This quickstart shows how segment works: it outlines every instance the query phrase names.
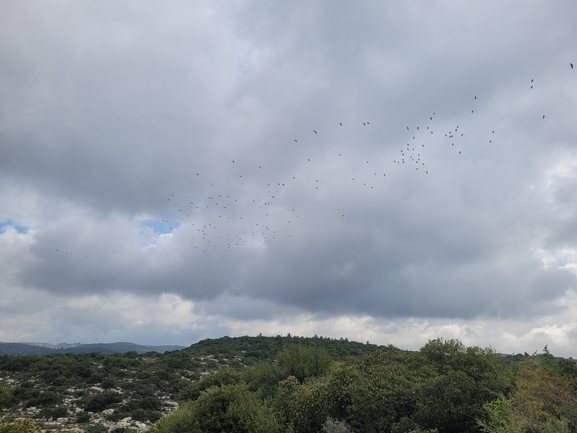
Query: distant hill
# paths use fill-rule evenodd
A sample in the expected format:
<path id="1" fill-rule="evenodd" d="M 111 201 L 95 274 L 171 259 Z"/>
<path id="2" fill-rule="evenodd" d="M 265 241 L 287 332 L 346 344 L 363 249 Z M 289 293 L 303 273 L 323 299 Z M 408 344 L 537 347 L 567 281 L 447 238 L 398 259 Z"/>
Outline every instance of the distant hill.
<path id="1" fill-rule="evenodd" d="M 223 337 L 215 339 L 204 339 L 183 350 L 183 354 L 194 356 L 211 356 L 223 357 L 229 360 L 230 366 L 236 368 L 242 365 L 250 365 L 256 362 L 274 359 L 277 353 L 292 346 L 324 347 L 334 360 L 342 360 L 349 356 L 357 356 L 373 352 L 384 347 L 373 344 L 350 341 L 346 338 L 334 339 L 323 337 L 304 337 L 292 336 L 284 336 L 268 337 L 260 335 L 256 337 L 243 336 L 239 337 Z"/>
<path id="2" fill-rule="evenodd" d="M 230 359 L 243 359 L 242 364 L 247 364 L 266 359 L 273 359 L 277 352 L 293 345 L 324 347 L 334 359 L 342 359 L 348 356 L 355 356 L 376 351 L 379 346 L 372 344 L 349 341 L 345 339 L 334 339 L 319 337 L 308 338 L 302 337 L 266 337 L 262 336 L 254 337 L 243 336 L 245 337 L 223 337 L 215 339 L 206 339 L 187 347 L 175 345 L 148 346 L 127 342 L 83 344 L 77 343 L 73 344 L 67 343 L 52 344 L 46 343 L 0 343 L 0 355 L 45 355 L 63 353 L 73 353 L 77 354 L 95 352 L 106 354 L 134 352 L 141 354 L 152 352 L 160 353 L 184 350 L 192 356 L 213 355 L 225 356 Z"/>
<path id="3" fill-rule="evenodd" d="M 129 433 L 131 429 L 140 433 L 161 417 L 174 411 L 187 396 L 190 386 L 210 373 L 228 367 L 240 372 L 248 366 L 255 368 L 274 364 L 278 352 L 291 347 L 298 346 L 324 348 L 334 360 L 343 360 L 349 357 L 372 353 L 380 349 L 386 351 L 388 347 L 339 339 L 282 336 L 268 337 L 260 335 L 256 337 L 226 337 L 202 340 L 185 348 L 178 346 L 145 346 L 132 343 L 90 344 L 0 343 L 0 399 L 2 389 L 8 389 L 12 397 L 5 407 L 0 409 L 0 415 L 33 418 L 46 431 L 61 433 L 73 431 L 91 433 L 115 432 Z"/>
<path id="4" fill-rule="evenodd" d="M 0 355 L 8 354 L 9 355 L 44 355 L 60 353 L 73 353 L 78 354 L 83 353 L 98 352 L 104 354 L 135 352 L 141 354 L 149 352 L 154 352 L 163 353 L 169 351 L 181 350 L 185 348 L 184 346 L 172 345 L 150 346 L 143 345 L 127 342 L 117 342 L 115 343 L 74 344 L 21 343 L 0 343 Z"/>
<path id="5" fill-rule="evenodd" d="M 132 343 L 88 344 L 0 343 L 0 406 L 0 414 L 6 419 L 33 418 L 45 432 L 60 433 L 72 432 L 97 433 L 142 433 L 160 418 L 170 414 L 184 402 L 191 399 L 201 391 L 200 382 L 207 377 L 206 383 L 212 383 L 209 374 L 227 367 L 231 369 L 219 377 L 231 379 L 240 377 L 252 388 L 272 393 L 279 382 L 279 352 L 296 347 L 325 349 L 335 362 L 334 367 L 347 366 L 333 377 L 323 376 L 325 381 L 349 377 L 333 390 L 349 389 L 345 402 L 354 397 L 362 400 L 350 408 L 361 410 L 365 405 L 380 404 L 386 417 L 391 407 L 398 407 L 406 411 L 413 411 L 421 390 L 435 384 L 441 402 L 448 383 L 442 381 L 447 375 L 443 372 L 453 353 L 450 349 L 453 341 L 435 341 L 443 350 L 429 350 L 430 362 L 417 352 L 404 351 L 392 347 L 324 337 L 261 336 L 225 337 L 203 340 L 184 348 L 177 346 L 145 346 Z M 509 382 L 517 370 L 524 366 L 526 374 L 540 374 L 521 379 L 535 387 L 549 385 L 544 379 L 551 380 L 551 388 L 543 388 L 543 396 L 549 398 L 553 389 L 562 393 L 575 388 L 558 386 L 565 378 L 573 384 L 577 377 L 577 365 L 573 359 L 565 360 L 548 355 L 500 355 L 501 362 L 480 362 L 488 355 L 474 351 L 462 353 L 468 362 L 454 361 L 455 368 L 472 370 L 471 380 L 461 380 L 470 376 L 457 376 L 448 385 L 454 388 L 455 401 L 468 403 L 461 396 L 497 395 L 480 392 L 462 393 L 459 386 L 469 386 L 500 369 L 504 374 L 491 383 Z M 399 399 L 399 405 L 383 403 L 383 398 L 397 399 L 397 393 L 406 391 L 409 400 Z M 331 398 L 332 393 L 306 391 L 305 398 Z M 304 404 L 298 412 L 313 414 L 320 405 Z M 294 389 L 314 389 L 320 382 L 304 382 Z M 423 361 L 431 363 L 420 374 L 414 373 L 423 366 Z M 479 375 L 477 368 L 491 367 L 489 371 Z M 285 367 L 302 369 L 301 364 L 291 365 L 284 362 Z M 394 369 L 382 368 L 383 363 L 396 364 Z M 534 369 L 540 366 L 550 369 L 544 373 Z M 363 415 L 359 419 L 370 420 L 376 417 Z M 447 413 L 442 404 L 437 413 Z M 321 431 L 317 429 L 304 428 L 299 431 Z M 573 404 L 575 396 L 570 399 L 562 400 Z M 378 431 L 371 428 L 356 431 Z M 436 359 L 437 354 L 448 359 Z"/>

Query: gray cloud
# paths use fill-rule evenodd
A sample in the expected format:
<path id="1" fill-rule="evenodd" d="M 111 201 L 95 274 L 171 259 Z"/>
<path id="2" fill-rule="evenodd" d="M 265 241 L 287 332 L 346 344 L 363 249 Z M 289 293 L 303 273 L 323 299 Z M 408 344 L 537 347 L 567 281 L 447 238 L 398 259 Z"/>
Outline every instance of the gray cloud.
<path id="1" fill-rule="evenodd" d="M 306 2 L 258 5 L 177 2 L 167 6 L 148 2 L 141 5 L 61 2 L 56 4 L 6 2 L 0 25 L 0 162 L 0 221 L 14 221 L 31 229 L 27 234 L 0 233 L 2 255 L 11 266 L 0 291 L 39 290 L 61 303 L 88 296 L 113 297 L 119 293 L 150 300 L 172 293 L 189 302 L 204 336 L 242 327 L 241 322 L 282 320 L 292 323 L 304 314 L 325 321 L 344 316 L 391 320 L 530 320 L 564 314 L 574 307 L 571 295 L 576 290 L 576 232 L 575 73 L 568 65 L 576 60 L 574 19 L 577 9 L 569 0 L 558 4 L 513 2 L 417 4 Z M 107 335 L 105 322 L 86 328 L 86 335 Z M 170 228 L 164 235 L 153 228 L 156 220 Z M 462 335 L 480 335 L 471 328 Z"/>

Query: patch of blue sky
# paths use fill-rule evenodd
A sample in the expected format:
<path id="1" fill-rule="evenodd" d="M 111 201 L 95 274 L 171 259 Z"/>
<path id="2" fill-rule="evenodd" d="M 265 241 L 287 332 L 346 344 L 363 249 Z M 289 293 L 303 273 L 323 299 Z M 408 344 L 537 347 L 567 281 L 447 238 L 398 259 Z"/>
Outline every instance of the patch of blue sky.
<path id="1" fill-rule="evenodd" d="M 178 221 L 164 220 L 144 220 L 139 223 L 140 231 L 140 235 L 144 238 L 140 245 L 142 247 L 154 246 L 158 243 L 160 236 L 170 234 L 181 225 Z"/>
<path id="2" fill-rule="evenodd" d="M 246 75 L 249 73 L 250 69 L 249 65 L 245 62 L 241 62 L 240 59 L 237 63 L 237 68 L 238 72 L 242 75 Z"/>
<path id="3" fill-rule="evenodd" d="M 144 220 L 140 222 L 141 232 L 142 234 L 144 228 L 150 228 L 154 233 L 159 234 L 167 234 L 171 233 L 180 226 L 180 222 L 173 220 L 174 221 L 166 220 Z"/>
<path id="4" fill-rule="evenodd" d="M 7 228 L 8 227 L 13 227 L 18 233 L 23 234 L 27 233 L 29 229 L 28 227 L 22 226 L 18 224 L 13 220 L 11 219 L 6 219 L 8 220 L 1 221 L 0 224 L 0 233 L 4 232 Z"/>
<path id="5" fill-rule="evenodd" d="M 554 267 L 563 268 L 569 265 L 571 265 L 575 263 L 575 261 L 576 260 L 564 257 L 562 258 L 558 258 L 555 260 L 548 263 L 549 268 L 550 267 Z"/>

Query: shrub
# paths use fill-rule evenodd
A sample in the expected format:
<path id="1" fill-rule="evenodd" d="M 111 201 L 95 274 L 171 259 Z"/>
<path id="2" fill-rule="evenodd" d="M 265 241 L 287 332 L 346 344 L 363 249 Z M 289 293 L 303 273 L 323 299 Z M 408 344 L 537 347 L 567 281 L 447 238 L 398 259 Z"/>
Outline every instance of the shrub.
<path id="1" fill-rule="evenodd" d="M 85 428 L 85 432 L 88 433 L 103 433 L 108 432 L 108 430 L 104 425 L 100 424 L 93 424 L 95 425 L 90 425 Z"/>
<path id="2" fill-rule="evenodd" d="M 0 423 L 0 433 L 40 433 L 41 431 L 40 427 L 31 419 L 20 419 L 12 422 L 4 423 Z"/>
<path id="3" fill-rule="evenodd" d="M 78 424 L 82 424 L 90 422 L 91 417 L 89 413 L 87 412 L 82 412 L 77 416 L 76 421 Z"/>
<path id="4" fill-rule="evenodd" d="M 122 401 L 122 397 L 120 394 L 112 392 L 103 392 L 92 396 L 88 398 L 85 404 L 85 410 L 89 412 L 100 412 L 106 409 L 111 407 L 113 405 Z"/>

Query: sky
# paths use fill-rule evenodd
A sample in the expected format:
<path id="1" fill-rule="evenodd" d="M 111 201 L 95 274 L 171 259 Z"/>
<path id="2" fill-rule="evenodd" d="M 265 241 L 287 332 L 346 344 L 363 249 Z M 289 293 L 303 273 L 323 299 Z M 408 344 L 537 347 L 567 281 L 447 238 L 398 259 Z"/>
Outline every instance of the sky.
<path id="1" fill-rule="evenodd" d="M 434 337 L 451 338 L 504 353 L 541 352 L 546 344 L 553 355 L 577 357 L 577 68 L 577 4 L 574 0 L 386 1 L 311 0 L 307 1 L 32 1 L 0 0 L 0 342 L 86 343 L 128 341 L 143 344 L 192 344 L 202 339 L 246 335 L 315 335 L 417 349 Z"/>

